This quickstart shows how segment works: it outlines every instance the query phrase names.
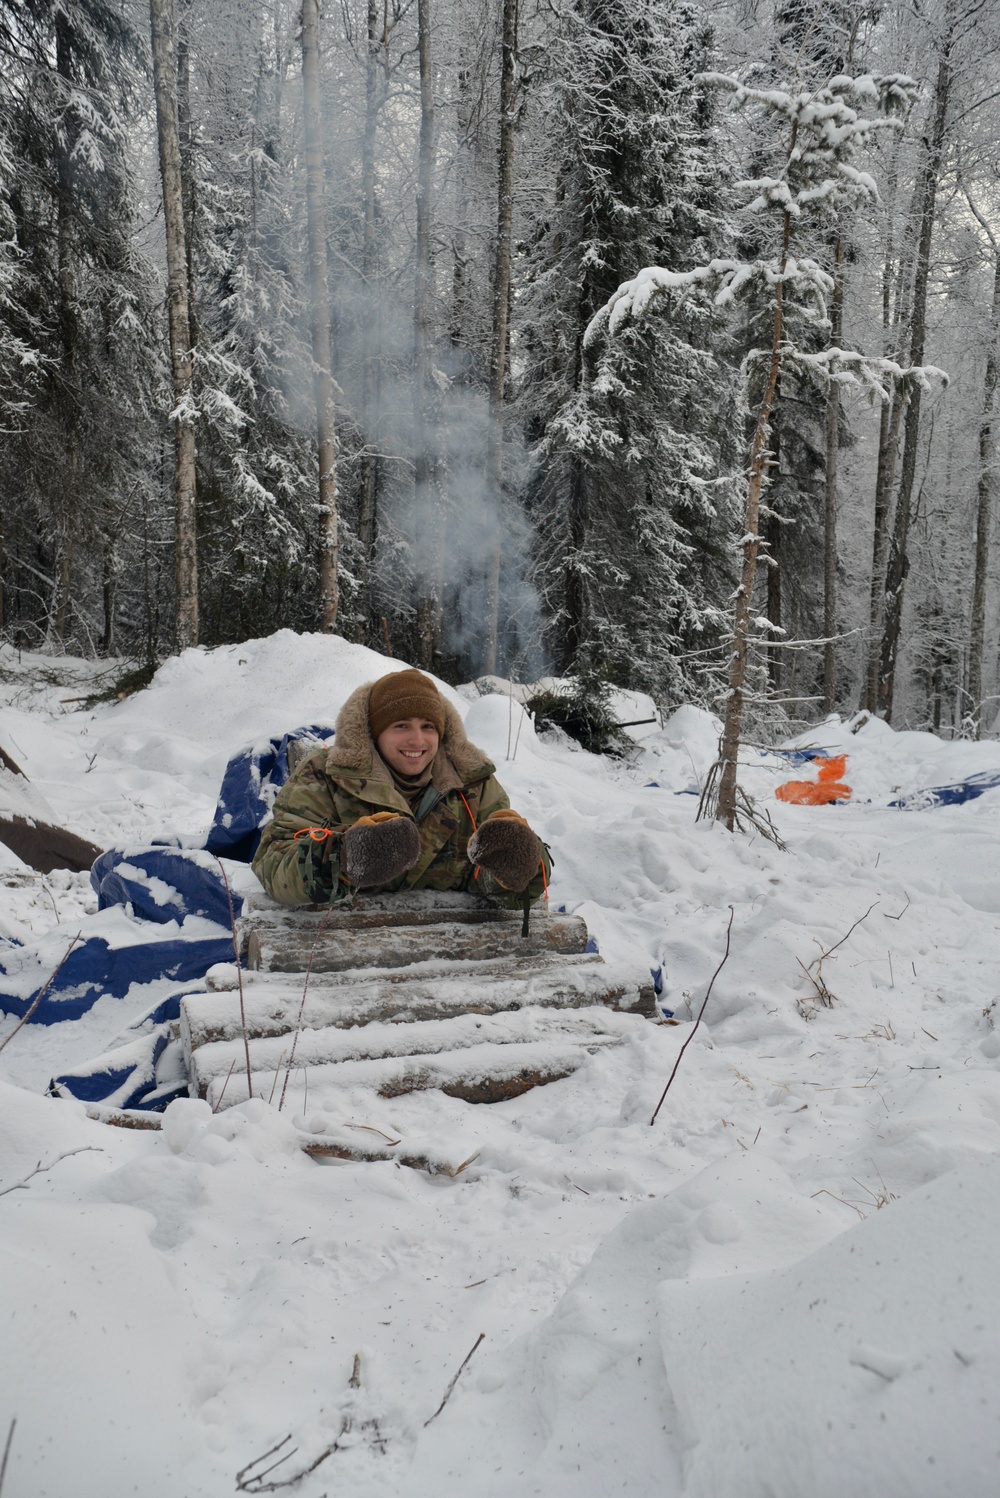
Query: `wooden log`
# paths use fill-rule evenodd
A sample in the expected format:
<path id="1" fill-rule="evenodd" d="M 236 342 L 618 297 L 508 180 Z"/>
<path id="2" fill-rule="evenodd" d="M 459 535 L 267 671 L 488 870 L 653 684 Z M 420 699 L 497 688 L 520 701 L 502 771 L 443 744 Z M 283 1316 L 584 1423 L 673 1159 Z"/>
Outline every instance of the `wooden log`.
<path id="1" fill-rule="evenodd" d="M 459 1014 L 488 1015 L 531 1007 L 573 1009 L 598 1005 L 651 1019 L 657 1016 L 652 987 L 639 985 L 630 974 L 615 973 L 595 958 L 560 959 L 557 965 L 545 965 L 544 958 L 523 961 L 516 971 L 470 972 L 399 984 L 392 973 L 374 980 L 345 982 L 332 989 L 311 981 L 303 1006 L 302 984 L 290 985 L 283 975 L 260 975 L 265 981 L 250 981 L 245 984 L 243 1014 L 237 993 L 198 993 L 185 995 L 181 1001 L 181 1035 L 187 1059 L 202 1045 L 242 1037 L 245 1018 L 248 1039 L 286 1034 L 300 1024 L 306 1029 L 351 1028 L 378 1022 L 402 1023 L 445 1018 Z"/>
<path id="2" fill-rule="evenodd" d="M 392 927 L 439 926 L 443 923 L 478 925 L 516 925 L 519 930 L 523 913 L 498 906 L 486 899 L 451 891 L 418 891 L 394 896 L 359 897 L 335 906 L 281 907 L 270 901 L 267 909 L 258 909 L 253 903 L 238 923 L 240 949 L 245 958 L 252 949 L 254 956 L 247 964 L 253 966 L 259 951 L 273 946 L 285 947 L 289 941 L 308 944 L 310 950 L 318 932 L 360 932 Z M 550 919 L 547 908 L 542 906 L 532 910 L 531 922 Z"/>
<path id="3" fill-rule="evenodd" d="M 243 908 L 246 919 L 252 923 L 287 922 L 297 925 L 311 921 L 316 925 L 324 918 L 335 923 L 351 923 L 353 917 L 383 917 L 381 924 L 406 924 L 414 917 L 461 919 L 462 913 L 484 912 L 503 919 L 519 918 L 518 913 L 499 906 L 486 896 L 455 890 L 406 890 L 388 894 L 359 893 L 336 904 L 289 906 L 275 901 L 260 888 L 246 891 Z M 540 913 L 547 914 L 547 906 Z"/>
<path id="4" fill-rule="evenodd" d="M 327 1157 L 366 1163 L 389 1161 L 431 1174 L 457 1178 L 474 1162 L 478 1152 L 458 1160 L 453 1152 L 440 1151 L 432 1147 L 407 1145 L 406 1141 L 396 1141 L 395 1145 L 368 1145 L 349 1138 L 341 1130 L 330 1134 L 302 1134 L 299 1141 L 301 1149 L 313 1158 Z M 162 1129 L 162 1114 L 132 1110 L 122 1110 L 94 1104 L 87 1104 L 87 1118 L 119 1128 L 157 1131 Z"/>
<path id="5" fill-rule="evenodd" d="M 436 1175 L 443 1175 L 455 1180 L 478 1158 L 478 1150 L 463 1158 L 455 1151 L 444 1151 L 435 1146 L 408 1143 L 404 1138 L 380 1144 L 376 1142 L 362 1142 L 355 1136 L 349 1137 L 344 1127 L 319 1134 L 303 1134 L 299 1146 L 313 1158 L 328 1158 L 365 1163 L 390 1162 Z"/>
<path id="6" fill-rule="evenodd" d="M 122 1109 L 96 1103 L 86 1103 L 86 1115 L 89 1119 L 125 1129 L 152 1131 L 160 1130 L 162 1126 L 162 1114 L 137 1110 Z"/>
<path id="7" fill-rule="evenodd" d="M 48 873 L 60 867 L 79 872 L 87 871 L 102 851 L 101 847 L 61 827 L 13 814 L 0 816 L 0 841 L 8 847 L 26 864 L 40 873 Z"/>
<path id="8" fill-rule="evenodd" d="M 374 968 L 395 968 L 432 960 L 472 960 L 550 952 L 572 954 L 586 951 L 588 929 L 579 917 L 560 916 L 532 921 L 528 936 L 522 937 L 519 921 L 466 924 L 449 921 L 423 925 L 381 927 L 373 930 L 251 930 L 247 945 L 246 963 L 249 969 L 276 972 L 305 972 L 309 967 L 315 973 Z"/>
<path id="9" fill-rule="evenodd" d="M 199 1097 L 206 1097 L 213 1082 L 226 1079 L 244 1065 L 248 1050 L 251 1073 L 281 1074 L 295 1051 L 295 1067 L 312 1067 L 461 1051 L 486 1044 L 497 1047 L 549 1039 L 585 1042 L 623 1037 L 632 1021 L 596 1006 L 588 1009 L 524 1010 L 491 1015 L 464 1014 L 445 1019 L 418 1021 L 407 1024 L 376 1023 L 349 1029 L 301 1030 L 297 1038 L 291 1033 L 254 1039 L 245 1045 L 242 1038 L 207 1043 L 192 1051 L 189 1067 L 190 1082 Z"/>
<path id="10" fill-rule="evenodd" d="M 324 1092 L 332 1090 L 341 1095 L 344 1090 L 358 1089 L 389 1098 L 420 1090 L 439 1089 L 449 1095 L 470 1102 L 495 1102 L 515 1097 L 528 1090 L 571 1075 L 593 1052 L 619 1043 L 619 1037 L 593 1035 L 585 1042 L 550 1040 L 502 1045 L 486 1043 L 458 1051 L 439 1054 L 350 1061 L 294 1070 L 288 1085 L 296 1104 L 301 1105 L 307 1088 L 309 1108 L 322 1108 Z M 207 1098 L 213 1108 L 231 1107 L 247 1098 L 247 1079 L 235 1071 L 228 1078 L 215 1078 L 208 1086 Z M 252 1078 L 255 1096 L 279 1098 L 284 1085 L 285 1071 L 255 1073 Z"/>

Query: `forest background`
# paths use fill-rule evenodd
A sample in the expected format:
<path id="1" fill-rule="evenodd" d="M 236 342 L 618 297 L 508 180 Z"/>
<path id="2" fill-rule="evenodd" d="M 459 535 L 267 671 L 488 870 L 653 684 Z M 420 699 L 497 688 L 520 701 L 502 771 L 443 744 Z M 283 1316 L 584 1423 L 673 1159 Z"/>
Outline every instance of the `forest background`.
<path id="1" fill-rule="evenodd" d="M 797 243 L 825 276 L 825 307 L 794 334 L 800 354 L 842 348 L 884 360 L 883 396 L 831 378 L 829 359 L 783 363 L 774 398 L 753 622 L 757 720 L 797 724 L 863 706 L 903 725 L 977 736 L 997 719 L 1000 582 L 996 558 L 994 406 L 1000 309 L 1000 11 L 985 0 L 705 0 L 327 0 L 0 0 L 0 637 L 11 645 L 129 658 L 143 680 L 172 649 L 239 641 L 282 628 L 332 630 L 458 681 L 496 671 L 528 681 L 547 671 L 716 707 L 724 690 L 756 392 L 754 351 L 774 319 L 774 285 L 747 301 L 680 296 L 611 339 L 584 335 L 618 285 L 650 265 L 681 273 L 719 259 L 767 260 L 780 218 L 761 212 L 788 167 L 782 117 L 741 108 L 706 75 L 726 72 L 757 89 L 811 95 L 836 74 L 904 78 L 892 127 L 872 133 L 857 166 L 879 189 L 815 215 Z"/>

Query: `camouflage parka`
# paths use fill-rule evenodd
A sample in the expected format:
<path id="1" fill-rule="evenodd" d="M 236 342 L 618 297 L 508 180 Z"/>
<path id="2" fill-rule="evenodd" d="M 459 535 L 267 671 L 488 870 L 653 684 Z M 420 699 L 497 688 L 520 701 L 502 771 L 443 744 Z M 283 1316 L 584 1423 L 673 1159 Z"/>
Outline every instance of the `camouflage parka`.
<path id="1" fill-rule="evenodd" d="M 520 909 L 525 895 L 505 890 L 483 869 L 478 876 L 467 856 L 467 845 L 477 827 L 494 812 L 509 807 L 508 797 L 496 779 L 494 764 L 467 738 L 460 716 L 450 704 L 444 703 L 445 723 L 430 782 L 414 807 L 398 792 L 368 730 L 369 683 L 356 690 L 346 701 L 337 720 L 334 746 L 318 749 L 302 761 L 276 797 L 272 820 L 266 825 L 251 867 L 269 895 L 285 905 L 324 904 L 352 893 L 341 872 L 341 834 L 360 818 L 383 809 L 414 818 L 420 834 L 420 853 L 416 863 L 404 874 L 375 892 L 411 889 L 464 890 L 489 896 L 498 903 Z M 531 902 L 539 898 L 551 875 L 551 858 L 546 847 L 543 867 L 525 892 Z M 331 830 L 334 836 L 316 842 L 304 830 L 310 828 Z"/>

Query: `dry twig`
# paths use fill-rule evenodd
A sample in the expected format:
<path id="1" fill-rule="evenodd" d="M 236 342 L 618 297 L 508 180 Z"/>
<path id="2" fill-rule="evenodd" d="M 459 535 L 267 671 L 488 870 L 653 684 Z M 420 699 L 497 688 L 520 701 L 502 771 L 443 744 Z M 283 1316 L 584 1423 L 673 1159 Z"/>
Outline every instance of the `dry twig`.
<path id="1" fill-rule="evenodd" d="M 39 1006 L 42 1000 L 68 959 L 74 947 L 81 939 L 82 933 L 78 932 L 70 942 L 60 961 L 44 985 L 40 988 L 31 1004 L 16 1026 L 0 1043 L 1 1053 L 23 1026 L 29 1022 Z"/>
<path id="2" fill-rule="evenodd" d="M 5 1477 L 7 1469 L 8 1461 L 16 1425 L 16 1417 L 13 1417 L 11 1421 L 4 1450 L 2 1461 L 0 1464 L 0 1494 L 2 1491 Z"/>
<path id="3" fill-rule="evenodd" d="M 879 903 L 875 901 L 864 914 L 855 921 L 844 936 L 828 949 L 824 950 L 807 968 L 800 959 L 796 958 L 806 977 L 813 986 L 817 998 L 822 1007 L 832 1008 L 838 998 L 828 987 L 822 973 L 822 965 L 835 951 L 847 941 L 857 927 L 869 916 Z M 817 1010 L 809 1008 L 807 1001 L 800 999 L 796 1006 L 804 1019 L 810 1019 Z"/>
<path id="4" fill-rule="evenodd" d="M 485 1333 L 480 1333 L 475 1343 L 463 1360 L 448 1386 L 440 1404 L 433 1414 L 424 1423 L 425 1428 L 442 1412 L 456 1385 L 460 1376 L 485 1337 Z"/>
<path id="5" fill-rule="evenodd" d="M 248 1099 L 253 1097 L 251 1064 L 249 1049 L 249 1041 L 245 1009 L 245 1004 L 240 947 L 232 895 L 227 874 L 220 858 L 215 856 L 221 872 L 227 896 L 237 976 L 242 1033 L 244 1045 L 248 1095 Z"/>
<path id="6" fill-rule="evenodd" d="M 26 1189 L 29 1183 L 35 1176 L 46 1173 L 63 1160 L 83 1152 L 104 1152 L 95 1146 L 85 1146 L 62 1153 L 48 1164 L 43 1166 L 40 1160 L 37 1164 L 24 1178 L 13 1185 L 0 1190 L 0 1198 L 19 1189 Z"/>
<path id="7" fill-rule="evenodd" d="M 301 1032 L 305 1006 L 312 969 L 317 948 L 333 908 L 332 902 L 318 924 L 305 974 L 303 990 L 296 1022 L 291 1049 L 286 1067 L 284 1080 L 277 1110 L 282 1111 L 294 1063 L 298 1040 Z M 302 1109 L 305 1113 L 305 1104 Z"/>
<path id="8" fill-rule="evenodd" d="M 654 1124 L 676 1074 L 685 1051 L 693 1039 L 702 1020 L 708 1001 L 716 980 L 729 957 L 732 925 L 734 917 L 734 908 L 730 906 L 726 937 L 726 944 L 723 956 L 709 983 L 706 993 L 693 1028 L 681 1047 L 666 1085 L 650 1120 L 650 1127 Z"/>
<path id="9" fill-rule="evenodd" d="M 310 1464 L 291 1476 L 266 1482 L 266 1478 L 297 1453 L 298 1447 L 292 1447 L 269 1466 L 261 1468 L 261 1464 L 282 1450 L 292 1439 L 291 1433 L 246 1466 L 236 1474 L 236 1491 L 254 1494 L 274 1492 L 294 1486 L 316 1469 L 332 1454 L 341 1449 L 341 1442 L 354 1428 L 351 1414 L 343 1414 L 339 1434 Z M 377 1419 L 364 1421 L 361 1430 L 374 1432 L 369 1442 L 381 1452 L 385 1452 L 385 1439 L 381 1434 Z M 361 1355 L 355 1353 L 348 1387 L 356 1391 L 361 1385 Z"/>

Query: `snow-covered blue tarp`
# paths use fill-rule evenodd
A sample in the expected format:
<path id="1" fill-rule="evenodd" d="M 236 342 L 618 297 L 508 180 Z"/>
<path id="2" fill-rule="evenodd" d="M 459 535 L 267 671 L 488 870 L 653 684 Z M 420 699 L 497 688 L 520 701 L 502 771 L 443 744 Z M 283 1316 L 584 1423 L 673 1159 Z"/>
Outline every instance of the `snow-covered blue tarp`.
<path id="1" fill-rule="evenodd" d="M 264 744 L 245 748 L 232 758 L 227 765 L 214 818 L 205 846 L 209 852 L 246 862 L 252 859 L 260 839 L 261 828 L 270 817 L 275 796 L 289 776 L 288 748 L 294 741 L 313 740 L 318 744 L 333 737 L 333 728 L 311 725 L 271 739 Z"/>
<path id="2" fill-rule="evenodd" d="M 175 1098 L 188 1095 L 187 1078 L 184 1069 L 180 1042 L 175 1033 L 180 1000 L 184 993 L 202 987 L 198 982 L 177 989 L 135 1021 L 99 1056 L 52 1078 L 48 1088 L 49 1095 L 75 1098 L 84 1102 L 96 1102 L 106 1107 L 161 1112 Z"/>
<path id="3" fill-rule="evenodd" d="M 941 806 L 957 805 L 976 798 L 989 790 L 1000 787 L 1000 771 L 982 771 L 971 775 L 962 781 L 947 785 L 928 788 L 909 793 L 889 803 L 893 807 L 911 810 L 923 810 Z"/>
<path id="4" fill-rule="evenodd" d="M 99 915 L 58 930 L 30 948 L 10 944 L 0 955 L 0 1010 L 24 1016 L 47 983 L 30 1021 L 48 1024 L 80 1017 L 102 996 L 124 997 L 133 985 L 165 979 L 183 982 L 202 977 L 211 964 L 232 958 L 232 920 L 241 913 L 242 898 L 228 890 L 223 860 L 250 861 L 278 790 L 288 777 L 288 748 L 294 739 L 322 742 L 333 730 L 319 726 L 300 729 L 239 751 L 228 763 L 206 848 L 184 848 L 163 843 L 108 850 L 95 859 L 90 878 L 98 899 Z M 118 907 L 129 915 L 128 925 L 100 918 Z M 146 931 L 134 923 L 150 923 Z"/>
<path id="5" fill-rule="evenodd" d="M 30 946 L 11 944 L 0 951 L 0 1011 L 20 1016 L 30 1013 L 30 1023 L 49 1025 L 79 1018 L 104 997 L 124 999 L 137 987 L 161 982 L 184 983 L 201 977 L 213 963 L 233 960 L 232 930 L 198 915 L 153 924 L 132 914 L 129 910 L 118 905 L 82 918 L 76 923 L 55 928 Z"/>
<path id="6" fill-rule="evenodd" d="M 320 743 L 332 736 L 332 728 L 311 725 L 240 750 L 228 763 L 205 848 L 187 848 L 164 842 L 102 852 L 91 869 L 91 882 L 98 898 L 98 913 L 53 931 L 29 947 L 10 942 L 0 952 L 0 1010 L 46 1025 L 79 1018 L 103 997 L 124 998 L 145 984 L 174 990 L 128 1030 L 114 1050 L 52 1080 L 56 1092 L 122 1107 L 162 1108 L 183 1087 L 172 1052 L 171 1025 L 177 1019 L 180 993 L 202 979 L 210 966 L 233 959 L 232 921 L 242 912 L 243 898 L 236 888 L 240 866 L 252 858 L 278 789 L 289 777 L 289 744 L 304 739 Z"/>

